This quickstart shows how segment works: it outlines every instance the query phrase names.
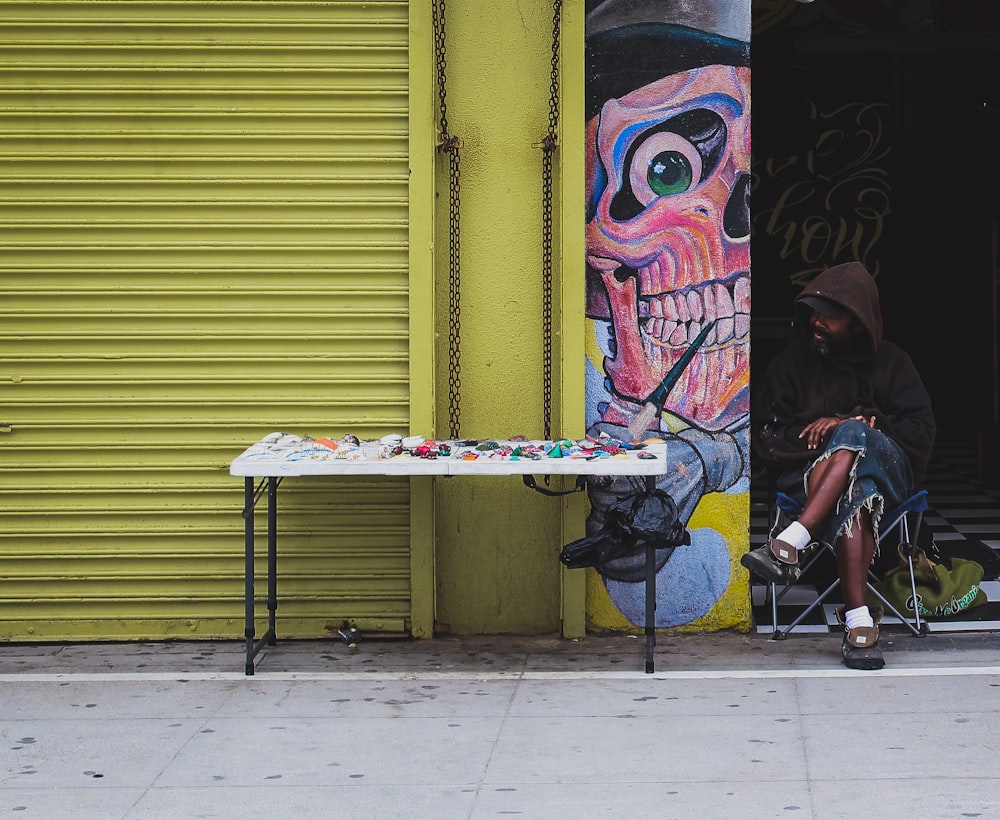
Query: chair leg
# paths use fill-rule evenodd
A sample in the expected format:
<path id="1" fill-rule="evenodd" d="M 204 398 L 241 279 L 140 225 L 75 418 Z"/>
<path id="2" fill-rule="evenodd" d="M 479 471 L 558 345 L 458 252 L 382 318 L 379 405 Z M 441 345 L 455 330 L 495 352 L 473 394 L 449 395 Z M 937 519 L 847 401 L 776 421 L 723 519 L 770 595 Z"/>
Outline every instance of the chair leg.
<path id="1" fill-rule="evenodd" d="M 918 603 L 918 597 L 916 588 L 913 556 L 911 551 L 907 557 L 912 599 L 914 603 L 914 610 L 915 628 L 918 634 L 922 635 L 926 634 L 927 628 L 926 622 L 922 622 Z"/>
<path id="2" fill-rule="evenodd" d="M 914 560 L 915 551 L 914 540 L 919 533 L 923 515 L 923 510 L 917 510 L 904 513 L 898 521 L 902 538 L 899 547 L 900 554 L 906 556 L 906 564 L 909 577 L 912 599 L 915 603 L 913 620 L 902 613 L 883 596 L 874 586 L 881 580 L 870 571 L 867 586 L 870 592 L 881 601 L 884 606 L 903 623 L 914 636 L 923 638 L 928 632 L 927 623 L 922 618 L 917 603 L 917 595 L 914 570 Z M 910 515 L 914 515 L 914 535 L 911 539 L 911 524 Z"/>
<path id="3" fill-rule="evenodd" d="M 867 584 L 868 589 L 882 604 L 889 611 L 903 623 L 914 636 L 919 637 L 926 635 L 925 629 L 919 629 L 905 616 L 878 591 L 872 583 Z"/>
<path id="4" fill-rule="evenodd" d="M 785 637 L 808 617 L 812 611 L 823 604 L 828 595 L 839 586 L 841 580 L 837 579 L 830 584 L 812 603 L 795 618 L 783 632 L 781 638 Z"/>
<path id="5" fill-rule="evenodd" d="M 908 517 L 903 515 L 902 526 L 905 540 L 907 560 L 911 589 L 912 599 L 914 603 L 914 611 L 915 627 L 919 634 L 925 634 L 925 626 L 921 621 L 921 615 L 917 603 L 918 599 L 916 589 L 913 558 L 914 554 L 914 542 L 919 535 L 924 511 L 917 511 L 915 522 L 915 532 L 911 540 Z"/>
<path id="6" fill-rule="evenodd" d="M 826 598 L 839 584 L 839 578 L 825 590 L 784 630 L 779 629 L 778 625 L 777 604 L 798 582 L 794 582 L 784 586 L 778 594 L 776 585 L 771 583 L 772 595 L 772 624 L 774 628 L 772 636 L 774 640 L 782 640 L 820 605 L 824 602 Z M 824 549 L 833 553 L 833 548 L 825 543 L 816 547 L 814 553 L 802 566 L 801 573 L 805 574 L 822 556 Z"/>
<path id="7" fill-rule="evenodd" d="M 832 583 L 802 612 L 784 629 L 779 628 L 778 615 L 778 603 L 795 583 L 787 585 L 778 592 L 778 585 L 771 583 L 767 585 L 767 593 L 770 597 L 773 640 L 783 640 L 813 612 L 840 584 L 839 578 Z M 916 592 L 913 557 L 914 551 L 910 535 L 911 524 L 915 524 L 915 532 L 919 533 L 923 515 L 922 508 L 914 508 L 912 502 L 919 497 L 915 496 L 906 503 L 910 506 L 900 516 L 893 514 L 894 522 L 885 532 L 891 531 L 897 524 L 901 527 L 902 543 L 906 548 L 907 561 L 912 595 L 915 602 Z M 869 591 L 882 603 L 884 607 L 903 623 L 914 636 L 921 637 L 928 633 L 927 624 L 917 610 L 912 621 L 887 600 L 874 586 L 880 580 L 870 569 L 866 583 Z M 776 496 L 772 487 L 770 517 L 773 522 L 770 532 L 772 536 L 781 528 L 781 515 L 787 511 L 780 504 L 776 504 Z M 823 544 L 814 557 L 801 568 L 803 575 L 820 556 L 823 547 L 835 555 L 834 546 Z M 911 522 L 910 514 L 916 518 Z"/>
<path id="8" fill-rule="evenodd" d="M 784 637 L 778 627 L 778 603 L 777 586 L 774 582 L 770 582 L 767 586 L 768 591 L 767 594 L 770 598 L 772 618 L 772 640 L 779 640 Z"/>

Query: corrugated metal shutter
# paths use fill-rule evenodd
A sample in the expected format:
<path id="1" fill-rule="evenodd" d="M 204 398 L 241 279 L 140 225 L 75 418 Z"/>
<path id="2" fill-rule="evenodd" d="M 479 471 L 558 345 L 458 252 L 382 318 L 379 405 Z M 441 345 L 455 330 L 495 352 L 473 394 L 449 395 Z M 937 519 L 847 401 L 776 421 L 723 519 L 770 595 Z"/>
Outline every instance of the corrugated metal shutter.
<path id="1" fill-rule="evenodd" d="M 407 3 L 403 0 L 352 2 L 0 2 L 0 424 L 0 564 L 0 640 L 242 636 L 242 480 L 228 476 L 228 464 L 247 444 L 276 429 L 302 434 L 370 436 L 408 428 L 407 203 Z M 284 637 L 318 635 L 347 618 L 366 630 L 405 631 L 410 611 L 408 485 L 384 479 L 358 484 L 291 479 L 281 489 L 280 632 Z"/>

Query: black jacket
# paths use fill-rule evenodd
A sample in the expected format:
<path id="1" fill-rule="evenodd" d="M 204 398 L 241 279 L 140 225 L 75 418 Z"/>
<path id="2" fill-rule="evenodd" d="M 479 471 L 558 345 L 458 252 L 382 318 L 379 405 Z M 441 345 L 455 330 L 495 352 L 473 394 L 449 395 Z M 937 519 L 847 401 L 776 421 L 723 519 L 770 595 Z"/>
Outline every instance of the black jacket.
<path id="1" fill-rule="evenodd" d="M 767 462 L 779 465 L 779 469 L 801 467 L 814 459 L 817 452 L 808 450 L 806 440 L 797 438 L 805 426 L 823 416 L 845 418 L 857 415 L 876 418 L 875 427 L 897 442 L 909 457 L 916 485 L 923 481 L 937 432 L 930 397 L 909 355 L 891 342 L 882 339 L 882 322 L 876 284 L 864 266 L 854 261 L 825 270 L 797 297 L 795 307 L 799 332 L 786 349 L 773 359 L 752 397 L 751 422 L 754 451 Z M 846 308 L 859 320 L 865 332 L 854 350 L 838 356 L 820 354 L 807 341 L 810 307 L 801 301 L 811 295 L 821 296 Z"/>

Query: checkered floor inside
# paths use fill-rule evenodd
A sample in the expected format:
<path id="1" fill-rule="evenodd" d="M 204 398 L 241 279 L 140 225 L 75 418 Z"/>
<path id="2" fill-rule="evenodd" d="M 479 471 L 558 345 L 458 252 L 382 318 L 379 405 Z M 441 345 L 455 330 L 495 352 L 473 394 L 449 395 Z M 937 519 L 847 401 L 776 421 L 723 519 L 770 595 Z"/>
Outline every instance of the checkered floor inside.
<path id="1" fill-rule="evenodd" d="M 930 619 L 927 624 L 929 632 L 946 632 L 1000 630 L 1000 487 L 984 485 L 976 479 L 975 448 L 961 443 L 938 442 L 924 485 L 931 505 L 924 518 L 942 555 L 974 558 L 984 566 L 984 578 L 981 586 L 987 597 L 987 603 L 951 617 Z M 836 575 L 831 561 L 825 573 L 819 572 L 818 584 L 803 582 L 790 589 L 778 603 L 778 629 L 784 629 L 817 598 L 819 588 Z M 767 485 L 756 476 L 751 489 L 751 520 L 750 547 L 755 548 L 765 543 L 768 529 Z M 840 631 L 833 611 L 843 603 L 836 590 L 792 632 L 819 632 Z M 753 611 L 757 631 L 765 633 L 773 632 L 771 603 L 768 599 L 765 586 L 754 582 L 751 587 Z M 886 628 L 904 628 L 896 618 L 887 617 L 883 623 Z"/>

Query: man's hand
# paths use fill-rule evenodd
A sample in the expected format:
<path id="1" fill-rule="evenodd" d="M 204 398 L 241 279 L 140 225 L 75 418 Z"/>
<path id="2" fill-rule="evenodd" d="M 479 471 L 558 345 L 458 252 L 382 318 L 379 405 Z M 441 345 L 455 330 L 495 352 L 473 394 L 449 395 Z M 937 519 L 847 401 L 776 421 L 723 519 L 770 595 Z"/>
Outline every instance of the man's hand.
<path id="1" fill-rule="evenodd" d="M 858 420 L 875 428 L 875 417 L 866 418 L 862 416 L 856 416 L 849 419 L 838 419 L 834 417 L 822 417 L 807 425 L 800 434 L 799 438 L 806 438 L 808 449 L 818 449 L 825 441 L 829 435 L 842 421 L 851 420 Z"/>

